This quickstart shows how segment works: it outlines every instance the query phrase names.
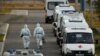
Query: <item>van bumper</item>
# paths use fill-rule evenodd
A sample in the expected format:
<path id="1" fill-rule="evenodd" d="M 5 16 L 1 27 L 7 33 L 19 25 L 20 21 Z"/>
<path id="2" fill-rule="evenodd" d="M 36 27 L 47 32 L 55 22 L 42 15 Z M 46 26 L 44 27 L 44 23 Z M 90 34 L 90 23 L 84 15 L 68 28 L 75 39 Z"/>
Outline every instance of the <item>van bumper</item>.
<path id="1" fill-rule="evenodd" d="M 67 55 L 65 56 L 77 56 L 77 54 L 67 53 Z M 90 54 L 84 54 L 81 56 L 94 56 L 96 55 Z"/>

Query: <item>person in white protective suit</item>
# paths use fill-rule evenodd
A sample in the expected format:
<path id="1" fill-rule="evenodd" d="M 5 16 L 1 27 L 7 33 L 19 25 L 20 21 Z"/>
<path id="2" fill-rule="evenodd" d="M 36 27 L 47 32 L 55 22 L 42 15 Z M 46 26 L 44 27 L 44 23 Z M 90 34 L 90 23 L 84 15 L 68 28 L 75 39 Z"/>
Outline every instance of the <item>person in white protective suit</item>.
<path id="1" fill-rule="evenodd" d="M 34 30 L 34 37 L 36 38 L 37 46 L 40 50 L 41 49 L 43 45 L 44 35 L 45 37 L 44 29 L 39 25 L 41 24 L 37 23 L 36 28 Z"/>
<path id="2" fill-rule="evenodd" d="M 26 23 L 24 26 L 25 27 L 21 29 L 21 31 L 20 36 L 21 36 L 23 40 L 24 48 L 28 49 L 30 44 L 30 40 L 31 34 L 29 29 Z"/>

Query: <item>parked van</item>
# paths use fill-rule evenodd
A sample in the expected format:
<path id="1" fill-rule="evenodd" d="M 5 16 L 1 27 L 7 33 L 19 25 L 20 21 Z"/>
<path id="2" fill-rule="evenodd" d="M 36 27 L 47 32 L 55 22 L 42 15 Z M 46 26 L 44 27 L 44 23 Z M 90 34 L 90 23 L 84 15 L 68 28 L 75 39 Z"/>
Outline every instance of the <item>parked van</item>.
<path id="1" fill-rule="evenodd" d="M 57 23 L 60 19 L 63 15 L 64 16 L 63 12 L 74 11 L 76 11 L 74 7 L 69 5 L 70 4 L 61 4 L 55 7 L 53 17 L 54 17 L 53 28 L 54 34 L 56 37 L 56 32 L 58 27 L 59 29 L 59 25 Z"/>
<path id="2" fill-rule="evenodd" d="M 89 28 L 89 26 L 86 21 L 85 18 L 84 18 L 82 13 L 74 12 L 73 14 L 72 11 L 70 15 L 70 12 L 66 12 L 69 13 L 65 15 L 60 18 L 60 21 L 59 19 L 57 23 L 58 25 L 56 26 L 59 26 L 56 32 L 55 31 L 57 38 L 57 43 L 59 46 L 59 41 L 60 39 L 58 35 L 59 35 L 59 33 L 63 34 L 65 30 L 65 28 Z"/>
<path id="3" fill-rule="evenodd" d="M 69 4 L 68 0 L 45 0 L 45 14 L 46 12 L 45 19 L 45 23 L 49 23 L 53 22 L 53 13 L 55 6 L 59 5 L 60 4 Z"/>
<path id="4" fill-rule="evenodd" d="M 67 28 L 73 28 L 71 27 L 80 28 L 89 28 L 89 27 L 85 19 L 86 18 L 84 18 L 82 13 L 74 12 L 74 13 L 73 15 L 71 11 L 71 15 L 70 12 L 66 12 L 69 13 L 61 17 L 61 19 L 57 22 L 59 27 L 57 31 L 55 33 L 57 37 L 57 43 L 59 46 L 59 39 L 60 39 L 58 35 L 59 33 L 63 34 L 64 33 L 64 29 Z"/>
<path id="5" fill-rule="evenodd" d="M 62 40 L 61 46 L 62 44 L 61 52 L 62 56 L 67 56 L 65 55 L 70 56 L 95 56 L 95 48 L 93 34 L 92 30 L 89 28 L 79 28 L 75 27 L 77 28 L 65 28 L 64 31 L 63 35 L 60 35 L 60 37 L 63 37 Z"/>

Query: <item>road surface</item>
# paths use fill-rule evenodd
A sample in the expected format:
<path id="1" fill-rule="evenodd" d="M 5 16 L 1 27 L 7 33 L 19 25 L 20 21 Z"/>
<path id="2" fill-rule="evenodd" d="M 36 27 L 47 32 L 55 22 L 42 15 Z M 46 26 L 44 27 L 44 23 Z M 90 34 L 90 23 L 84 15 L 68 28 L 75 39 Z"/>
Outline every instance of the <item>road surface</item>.
<path id="1" fill-rule="evenodd" d="M 20 35 L 20 31 L 24 24 L 28 24 L 29 28 L 30 29 L 32 34 L 33 34 L 33 31 L 35 27 L 37 22 L 40 22 L 42 27 L 44 28 L 46 34 L 45 39 L 46 37 L 46 42 L 43 47 L 42 51 L 45 56 L 61 56 L 60 51 L 60 49 L 56 43 L 56 39 L 53 35 L 52 26 L 52 24 L 45 24 L 44 21 L 44 11 L 40 10 L 36 10 L 38 11 L 28 11 L 30 12 L 29 15 L 30 16 L 17 16 L 11 17 L 7 20 L 5 22 L 10 24 L 9 30 L 8 31 L 7 38 L 5 44 L 5 50 L 4 51 L 6 51 L 8 49 L 14 48 L 15 49 L 23 49 L 23 44 L 22 40 L 19 35 Z M 31 43 L 29 49 L 32 49 L 36 48 L 36 42 L 33 36 L 31 38 Z"/>

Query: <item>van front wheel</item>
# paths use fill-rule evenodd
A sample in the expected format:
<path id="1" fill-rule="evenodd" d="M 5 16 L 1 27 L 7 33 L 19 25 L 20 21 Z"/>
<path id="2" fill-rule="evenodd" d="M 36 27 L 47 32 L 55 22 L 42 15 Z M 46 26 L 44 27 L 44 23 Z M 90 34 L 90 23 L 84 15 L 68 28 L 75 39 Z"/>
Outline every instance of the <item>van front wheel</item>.
<path id="1" fill-rule="evenodd" d="M 58 37 L 56 41 L 58 46 L 59 45 L 60 45 Z"/>
<path id="2" fill-rule="evenodd" d="M 56 32 L 55 28 L 54 30 L 53 28 L 54 37 L 57 37 Z"/>
<path id="3" fill-rule="evenodd" d="M 45 23 L 48 23 L 48 17 L 45 18 Z"/>

